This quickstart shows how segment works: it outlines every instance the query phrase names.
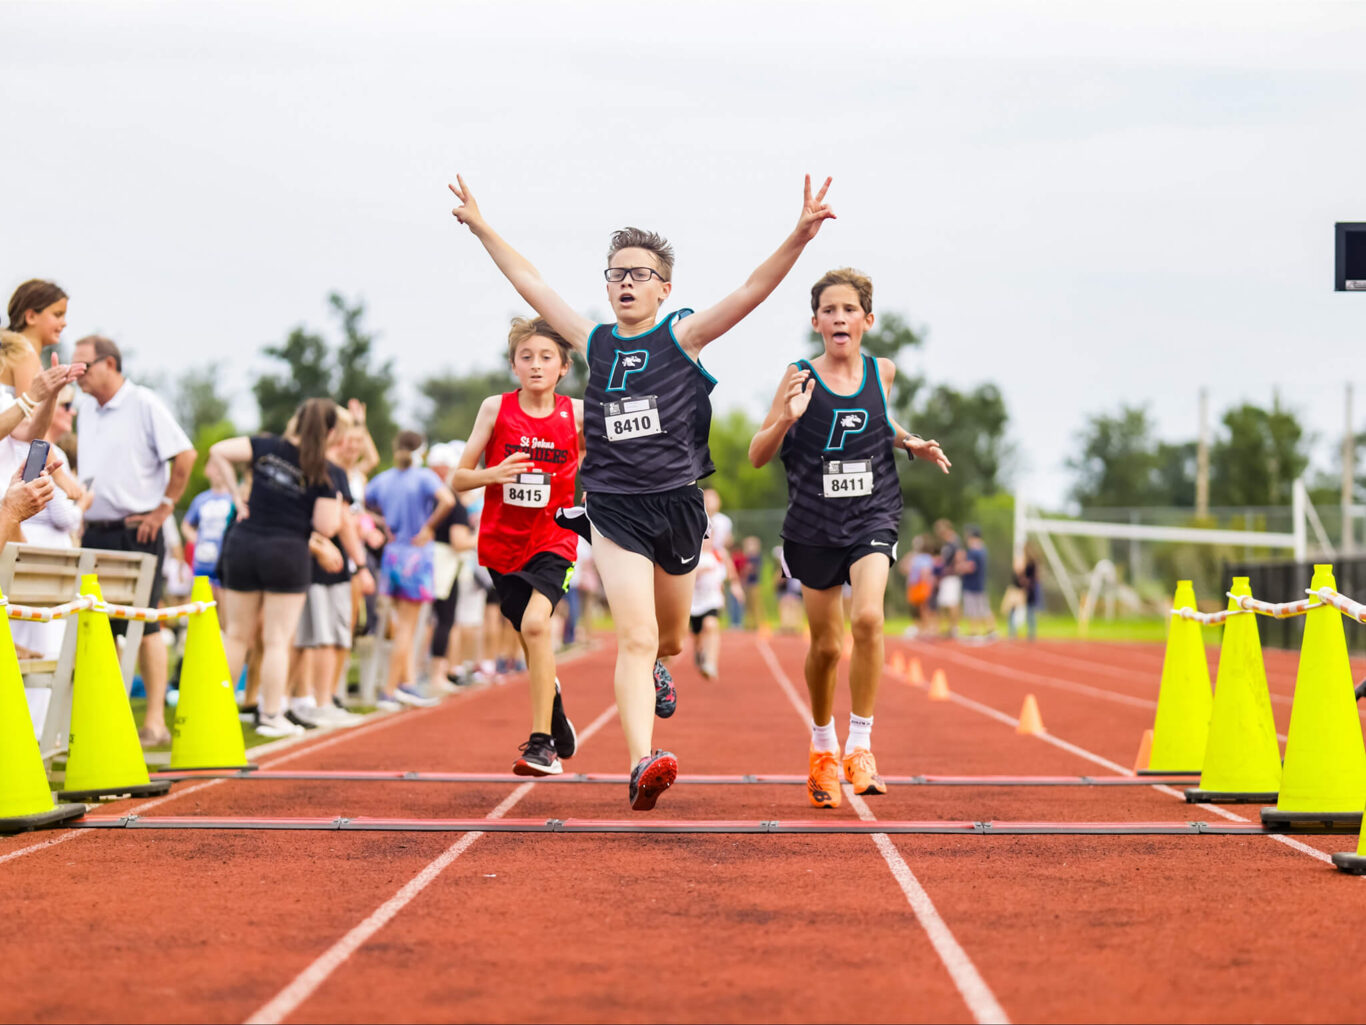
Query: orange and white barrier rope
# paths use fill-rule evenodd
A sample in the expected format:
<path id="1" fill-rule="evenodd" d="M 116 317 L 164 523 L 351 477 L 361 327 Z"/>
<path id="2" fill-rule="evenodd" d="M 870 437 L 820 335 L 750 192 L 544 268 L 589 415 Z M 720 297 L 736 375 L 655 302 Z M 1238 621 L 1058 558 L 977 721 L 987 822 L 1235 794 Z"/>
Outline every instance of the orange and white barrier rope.
<path id="1" fill-rule="evenodd" d="M 70 617 L 86 610 L 105 613 L 109 618 L 147 622 L 164 622 L 201 613 L 216 606 L 216 602 L 193 602 L 178 606 L 155 609 L 109 604 L 89 595 L 85 595 L 66 603 L 48 607 L 36 607 L 10 604 L 7 600 L 0 598 L 0 604 L 10 619 L 38 622 L 49 622 Z"/>
<path id="2" fill-rule="evenodd" d="M 1274 603 L 1264 602 L 1247 595 L 1237 596 L 1228 592 L 1227 596 L 1238 604 L 1238 608 L 1209 613 L 1202 613 L 1188 607 L 1170 610 L 1172 615 L 1206 625 L 1219 625 L 1234 615 L 1247 614 L 1256 614 L 1278 619 L 1284 619 L 1302 615 L 1321 605 L 1331 606 L 1350 618 L 1366 625 L 1366 604 L 1353 600 L 1330 588 L 1323 587 L 1316 591 L 1306 589 L 1306 598 L 1284 603 Z"/>

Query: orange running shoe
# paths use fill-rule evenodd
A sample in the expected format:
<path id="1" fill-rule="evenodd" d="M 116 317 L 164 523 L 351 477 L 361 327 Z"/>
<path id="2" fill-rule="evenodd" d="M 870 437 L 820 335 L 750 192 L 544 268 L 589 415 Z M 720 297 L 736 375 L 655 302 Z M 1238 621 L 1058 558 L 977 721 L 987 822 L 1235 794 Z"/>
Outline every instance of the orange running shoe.
<path id="1" fill-rule="evenodd" d="M 875 759 L 870 749 L 859 747 L 843 758 L 843 770 L 845 779 L 851 783 L 856 794 L 863 795 L 881 795 L 887 793 L 887 786 L 878 773 Z"/>
<path id="2" fill-rule="evenodd" d="M 813 805 L 820 808 L 838 808 L 841 803 L 841 793 L 837 755 L 832 752 L 817 751 L 813 747 L 809 753 L 809 775 L 807 783 L 809 797 Z"/>

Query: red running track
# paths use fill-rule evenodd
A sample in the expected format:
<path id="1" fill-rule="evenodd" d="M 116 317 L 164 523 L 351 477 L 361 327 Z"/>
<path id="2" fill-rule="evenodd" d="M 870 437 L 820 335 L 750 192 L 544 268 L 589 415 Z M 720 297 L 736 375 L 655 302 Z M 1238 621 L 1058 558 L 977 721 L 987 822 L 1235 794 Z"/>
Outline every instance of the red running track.
<path id="1" fill-rule="evenodd" d="M 86 829 L 0 840 L 0 887 L 11 935 L 0 1012 L 8 1020 L 259 1021 L 626 1021 L 1357 1020 L 1361 1013 L 1359 937 L 1366 887 L 1321 860 L 1352 845 L 1350 837 L 889 835 L 246 832 Z M 948 674 L 955 701 L 929 703 L 923 691 L 886 676 L 874 733 L 881 769 L 891 776 L 1104 776 L 1122 774 L 1152 717 L 1161 649 L 1090 644 L 979 647 L 891 644 Z M 111 803 L 99 815 L 608 820 L 628 818 L 624 784 L 541 784 L 495 779 L 459 783 L 281 779 L 180 781 L 166 799 Z M 1238 820 L 1186 805 L 1172 787 L 905 786 L 821 814 L 796 784 L 691 785 L 681 783 L 643 820 L 904 820 L 1147 823 Z M 680 712 L 659 726 L 656 742 L 678 752 L 684 774 L 801 776 L 808 739 L 799 713 L 802 643 L 726 633 L 721 681 L 707 684 L 679 659 Z M 264 770 L 506 774 L 526 727 L 525 686 L 515 681 L 260 757 Z M 559 677 L 584 741 L 572 772 L 618 774 L 628 767 L 612 708 L 609 649 L 563 665 Z M 1010 726 L 1025 692 L 1037 694 L 1049 737 L 1018 736 Z M 1273 689 L 1294 675 L 1277 665 Z"/>

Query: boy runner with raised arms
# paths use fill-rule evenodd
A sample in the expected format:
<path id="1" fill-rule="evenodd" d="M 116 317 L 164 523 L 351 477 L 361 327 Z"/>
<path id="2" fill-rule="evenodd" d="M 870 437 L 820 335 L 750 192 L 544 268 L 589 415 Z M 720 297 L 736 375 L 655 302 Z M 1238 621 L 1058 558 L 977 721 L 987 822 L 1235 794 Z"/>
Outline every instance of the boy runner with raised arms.
<path id="1" fill-rule="evenodd" d="M 573 503 L 583 427 L 583 402 L 554 392 L 571 365 L 570 346 L 542 319 L 515 318 L 508 336 L 508 355 L 520 388 L 484 399 L 450 484 L 455 491 L 486 488 L 478 535 L 478 557 L 493 579 L 501 610 L 514 627 L 525 654 L 530 683 L 532 731 L 512 769 L 517 775 L 540 776 L 562 773 L 560 759 L 574 756 L 576 733 L 565 713 L 556 674 L 550 620 L 572 574 L 578 536 L 554 521 L 554 510 Z M 482 456 L 486 468 L 476 469 Z"/>
<path id="2" fill-rule="evenodd" d="M 811 288 L 812 325 L 822 337 L 825 352 L 813 361 L 799 360 L 788 366 L 764 423 L 751 442 L 748 456 L 757 468 L 781 451 L 790 495 L 782 532 L 784 569 L 800 582 L 811 635 L 804 669 L 812 707 L 812 743 L 809 755 L 808 795 L 815 806 L 831 808 L 840 806 L 838 743 L 833 720 L 833 702 L 844 631 L 842 585 L 852 584 L 851 623 L 854 641 L 849 670 L 852 710 L 843 763 L 845 777 L 858 795 L 886 793 L 870 748 L 874 708 L 883 662 L 883 601 L 890 567 L 894 564 L 902 502 L 894 458 L 895 447 L 949 470 L 950 464 L 936 441 L 925 441 L 896 424 L 886 408 L 896 364 L 861 354 L 861 337 L 873 325 L 871 280 L 848 268 L 828 272 Z"/>
<path id="3" fill-rule="evenodd" d="M 660 308 L 671 292 L 672 248 L 661 236 L 629 227 L 612 235 L 605 278 L 616 323 L 593 325 L 552 290 L 533 266 L 488 226 L 463 179 L 450 187 L 462 204 L 452 213 L 473 232 L 520 295 L 587 359 L 589 376 L 584 401 L 586 455 L 581 474 L 594 558 L 618 632 L 615 691 L 631 765 L 629 795 L 632 809 L 649 810 L 677 776 L 677 760 L 671 752 L 652 750 L 653 717 L 672 715 L 675 697 L 671 680 L 659 659 L 679 653 L 687 628 L 694 573 L 707 521 L 698 480 L 713 471 L 707 443 L 710 420 L 709 394 L 715 382 L 698 361 L 702 350 L 748 315 L 777 286 L 832 212 L 824 203 L 829 178 L 813 198 L 808 175 L 801 215 L 794 231 L 740 288 L 701 314 L 683 310 L 660 319 Z M 653 668 L 655 700 L 649 696 Z"/>

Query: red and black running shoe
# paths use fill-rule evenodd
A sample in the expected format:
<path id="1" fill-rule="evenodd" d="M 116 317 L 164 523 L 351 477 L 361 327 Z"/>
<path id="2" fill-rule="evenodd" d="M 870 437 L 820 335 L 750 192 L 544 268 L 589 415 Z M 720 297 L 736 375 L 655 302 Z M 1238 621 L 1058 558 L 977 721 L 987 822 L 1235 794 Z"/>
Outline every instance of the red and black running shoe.
<path id="1" fill-rule="evenodd" d="M 562 758 L 567 759 L 574 756 L 577 746 L 577 735 L 573 724 L 565 712 L 558 679 L 556 679 L 554 701 L 552 711 L 551 734 L 554 740 L 556 752 Z"/>
<path id="2" fill-rule="evenodd" d="M 677 698 L 676 691 L 671 674 L 661 661 L 657 660 L 654 667 L 654 681 L 656 693 L 656 702 L 655 713 L 658 718 L 666 719 L 672 716 L 676 709 Z"/>
<path id="3" fill-rule="evenodd" d="M 545 776 L 562 774 L 562 767 L 558 757 L 554 740 L 549 734 L 533 732 L 527 742 L 520 746 L 521 756 L 514 762 L 513 773 L 522 776 Z"/>
<path id="4" fill-rule="evenodd" d="M 677 778 L 678 766 L 676 757 L 668 751 L 656 750 L 650 755 L 642 759 L 633 770 L 630 778 L 629 793 L 631 808 L 638 811 L 653 810 L 659 796 L 673 784 Z"/>

